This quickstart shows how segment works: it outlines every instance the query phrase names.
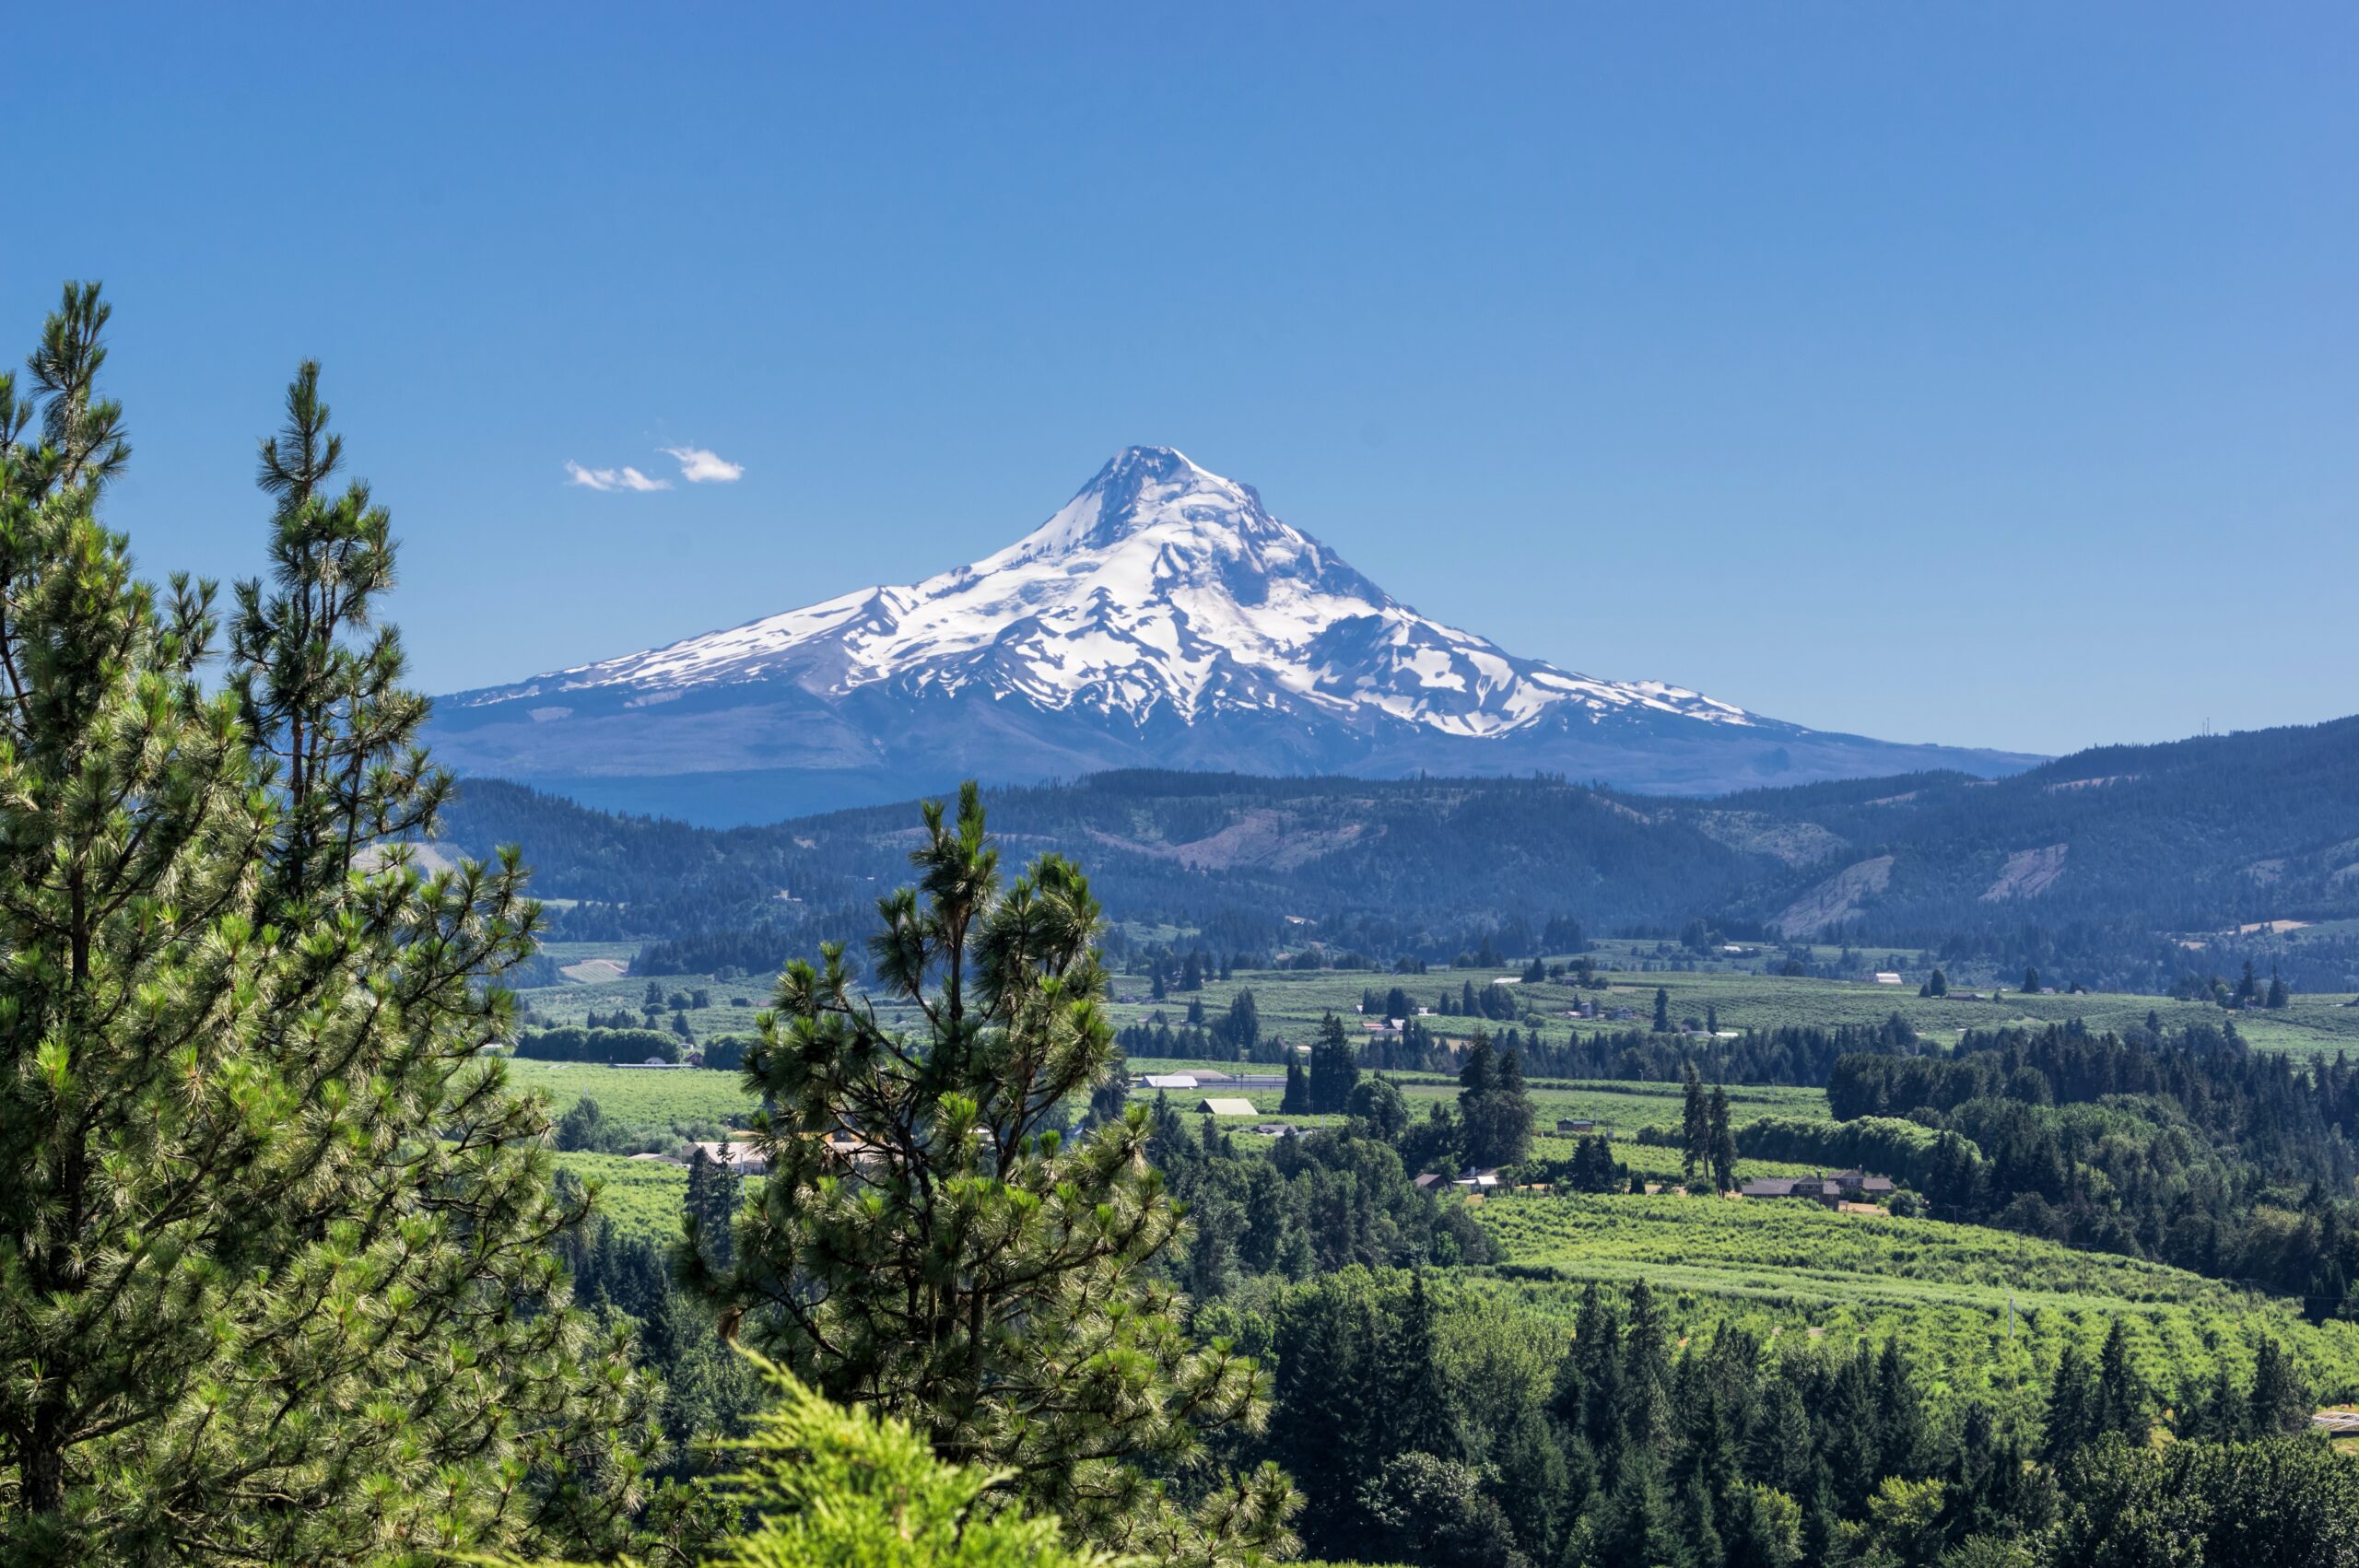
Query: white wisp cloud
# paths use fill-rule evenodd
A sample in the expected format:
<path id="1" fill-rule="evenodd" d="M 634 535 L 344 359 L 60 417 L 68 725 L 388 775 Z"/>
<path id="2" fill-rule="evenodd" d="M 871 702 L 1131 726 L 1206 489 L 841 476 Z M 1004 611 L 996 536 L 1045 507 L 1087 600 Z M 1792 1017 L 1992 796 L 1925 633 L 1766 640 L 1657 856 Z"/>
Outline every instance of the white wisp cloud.
<path id="1" fill-rule="evenodd" d="M 603 492 L 628 490 L 640 492 L 666 490 L 672 487 L 668 480 L 650 477 L 635 468 L 628 465 L 617 468 L 587 468 L 569 461 L 565 465 L 569 477 L 566 483 Z"/>
<path id="2" fill-rule="evenodd" d="M 690 484 L 708 483 L 728 483 L 737 481 L 744 473 L 743 465 L 726 461 L 711 451 L 689 447 L 668 447 L 662 450 L 679 462 L 683 477 Z"/>

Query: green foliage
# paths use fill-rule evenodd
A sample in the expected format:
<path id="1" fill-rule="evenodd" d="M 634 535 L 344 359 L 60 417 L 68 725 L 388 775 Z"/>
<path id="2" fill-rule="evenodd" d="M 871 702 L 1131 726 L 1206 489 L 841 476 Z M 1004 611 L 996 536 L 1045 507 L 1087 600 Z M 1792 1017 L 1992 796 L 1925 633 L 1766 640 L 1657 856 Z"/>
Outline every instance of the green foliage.
<path id="1" fill-rule="evenodd" d="M 1050 856 L 1003 889 L 976 789 L 967 786 L 955 818 L 929 803 L 915 863 L 921 884 L 879 900 L 882 930 L 870 944 L 874 987 L 921 1021 L 916 1033 L 889 1027 L 853 987 L 840 947 L 788 968 L 746 1063 L 745 1082 L 771 1108 L 756 1118 L 754 1141 L 772 1170 L 738 1225 L 736 1267 L 717 1270 L 698 1248 L 682 1249 L 683 1270 L 707 1285 L 734 1331 L 775 1352 L 827 1396 L 910 1420 L 945 1459 L 991 1467 L 998 1488 L 1112 1547 L 1233 1562 L 1283 1543 L 1291 1489 L 1273 1470 L 1217 1487 L 1183 1515 L 1140 1469 L 1197 1466 L 1205 1428 L 1261 1420 L 1262 1376 L 1226 1344 L 1193 1345 L 1180 1328 L 1176 1296 L 1152 1266 L 1185 1236 L 1180 1214 L 1144 1155 L 1149 1124 L 1142 1107 L 1067 1145 L 1050 1118 L 1102 1081 L 1112 1062 L 1113 1036 L 1098 1006 L 1097 907 L 1077 869 Z"/>
<path id="2" fill-rule="evenodd" d="M 2298 1437 L 2235 1444 L 2182 1443 L 2154 1452 L 2117 1444 L 2098 1447 L 2068 1468 L 2062 1490 L 2066 1504 L 2059 1527 L 2036 1559 L 2045 1568 L 2140 1568 L 2163 1562 L 2192 1568 L 2244 1568 L 2258 1563 L 2348 1564 L 2359 1538 L 2359 1469 L 2318 1439 Z"/>
<path id="3" fill-rule="evenodd" d="M 102 485 L 127 457 L 118 409 L 92 391 L 105 312 L 92 287 L 70 289 L 34 357 L 43 443 L 21 444 L 24 405 L 0 377 L 0 1555 L 12 1562 L 116 1562 L 184 1557 L 337 1563 L 537 1539 L 611 1545 L 653 1445 L 651 1386 L 569 1305 L 549 1239 L 577 1215 L 552 1199 L 544 1110 L 508 1093 L 501 1059 L 482 1053 L 510 1027 L 509 999 L 485 983 L 529 953 L 537 918 L 514 856 L 424 877 L 398 841 L 431 828 L 448 785 L 411 743 L 425 705 L 403 688 L 400 641 L 375 615 L 393 566 L 385 517 L 360 486 L 327 492 L 340 456 L 308 364 L 288 392 L 288 431 L 264 447 L 263 485 L 274 498 L 271 585 L 241 584 L 225 694 L 205 692 L 216 626 L 210 587 L 176 577 L 164 595 L 132 579 L 127 542 L 98 521 Z"/>
<path id="4" fill-rule="evenodd" d="M 720 1492 L 751 1518 L 749 1527 L 692 1561 L 705 1568 L 1111 1568 L 1121 1561 L 1068 1540 L 1056 1521 L 1006 1505 L 998 1493 L 1006 1476 L 938 1460 L 924 1439 L 903 1422 L 830 1404 L 788 1373 L 756 1357 L 773 1396 L 746 1437 L 729 1445 L 741 1461 L 721 1483 Z"/>
<path id="5" fill-rule="evenodd" d="M 1535 1111 L 1523 1078 L 1520 1054 L 1513 1050 L 1497 1055 L 1486 1033 L 1476 1032 L 1459 1077 L 1458 1117 L 1461 1132 L 1460 1160 L 1466 1164 L 1485 1169 L 1511 1165 L 1522 1160 L 1531 1147 Z"/>
<path id="6" fill-rule="evenodd" d="M 1869 1117 L 1840 1122 L 1802 1122 L 1782 1117 L 1758 1117 L 1733 1129 L 1733 1143 L 1739 1155 L 1802 1164 L 1820 1168 L 1859 1168 L 1919 1187 L 1933 1178 L 1939 1134 L 1917 1123 L 1893 1117 Z"/>

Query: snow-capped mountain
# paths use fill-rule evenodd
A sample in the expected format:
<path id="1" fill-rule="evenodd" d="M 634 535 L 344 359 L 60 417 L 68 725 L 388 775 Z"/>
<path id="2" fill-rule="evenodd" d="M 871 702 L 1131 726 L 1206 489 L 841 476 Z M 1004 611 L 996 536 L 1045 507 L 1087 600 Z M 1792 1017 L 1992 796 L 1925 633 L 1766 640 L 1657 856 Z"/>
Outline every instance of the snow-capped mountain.
<path id="1" fill-rule="evenodd" d="M 1253 772 L 1495 773 L 1544 768 L 1684 793 L 1940 765 L 2005 773 L 2034 759 L 1880 743 L 1802 730 L 1663 683 L 1602 681 L 1518 656 L 1398 603 L 1320 542 L 1272 516 L 1252 487 L 1209 472 L 1169 447 L 1128 448 L 1041 526 L 1000 552 L 908 587 L 876 587 L 640 653 L 445 698 L 437 706 L 437 750 L 465 770 L 541 781 L 597 801 L 710 819 L 750 820 L 939 789 L 966 774 L 1012 783 L 1123 766 L 1178 766 Z"/>

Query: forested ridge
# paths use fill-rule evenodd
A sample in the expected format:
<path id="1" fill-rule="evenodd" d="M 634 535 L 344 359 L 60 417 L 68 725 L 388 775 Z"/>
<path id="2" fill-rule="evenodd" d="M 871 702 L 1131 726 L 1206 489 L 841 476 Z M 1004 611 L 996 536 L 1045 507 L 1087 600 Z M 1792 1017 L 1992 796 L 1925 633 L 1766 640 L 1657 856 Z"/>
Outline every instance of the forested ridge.
<path id="1" fill-rule="evenodd" d="M 1118 919 L 1194 930 L 1213 951 L 1271 954 L 1312 940 L 1333 951 L 1444 960 L 1486 938 L 1507 956 L 1548 949 L 1551 924 L 1606 932 L 1678 930 L 1696 918 L 1753 940 L 1799 936 L 1912 946 L 2011 965 L 2066 964 L 2117 989 L 2165 989 L 2187 964 L 2177 933 L 2208 937 L 2255 922 L 2359 917 L 2359 718 L 2318 725 L 2083 753 L 1999 782 L 1937 774 L 1764 790 L 1700 802 L 1626 797 L 1548 778 L 1371 781 L 1133 772 L 992 792 L 992 808 L 1012 844 L 1086 855 Z M 478 854 L 503 841 L 529 845 L 547 893 L 594 903 L 559 918 L 567 935 L 650 938 L 666 961 L 693 968 L 782 954 L 817 934 L 848 934 L 903 845 L 910 807 L 869 808 L 726 832 L 590 811 L 510 783 L 471 779 L 447 819 L 455 841 Z M 2306 944 L 2296 979 L 2314 990 L 2359 983 L 2359 941 Z"/>

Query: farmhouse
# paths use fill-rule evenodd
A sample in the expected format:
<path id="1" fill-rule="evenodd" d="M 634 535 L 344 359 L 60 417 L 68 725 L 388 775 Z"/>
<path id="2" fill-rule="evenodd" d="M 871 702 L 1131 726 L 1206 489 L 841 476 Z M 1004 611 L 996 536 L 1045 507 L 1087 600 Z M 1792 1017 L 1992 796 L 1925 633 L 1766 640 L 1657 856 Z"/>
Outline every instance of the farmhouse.
<path id="1" fill-rule="evenodd" d="M 1816 1200 L 1832 1205 L 1848 1199 L 1872 1198 L 1888 1195 L 1895 1189 L 1891 1179 L 1855 1169 L 1799 1178 L 1759 1178 L 1743 1185 L 1739 1191 L 1744 1198 L 1798 1198 Z"/>

